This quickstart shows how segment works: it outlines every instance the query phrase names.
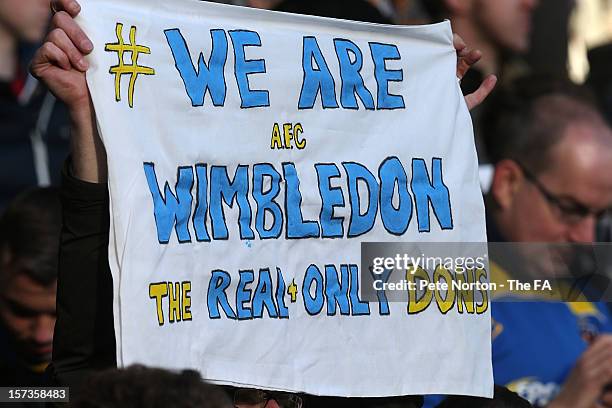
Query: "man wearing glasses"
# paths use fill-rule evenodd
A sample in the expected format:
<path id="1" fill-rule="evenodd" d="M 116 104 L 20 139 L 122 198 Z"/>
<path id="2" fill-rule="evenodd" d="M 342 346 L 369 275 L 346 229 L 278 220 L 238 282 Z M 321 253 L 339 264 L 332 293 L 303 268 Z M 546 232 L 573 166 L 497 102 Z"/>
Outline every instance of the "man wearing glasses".
<path id="1" fill-rule="evenodd" d="M 594 106 L 572 89 L 556 84 L 544 85 L 541 79 L 519 82 L 511 94 L 501 95 L 488 122 L 489 151 L 495 165 L 493 183 L 487 200 L 489 241 L 584 244 L 594 243 L 597 223 L 609 213 L 612 203 L 612 132 Z M 493 360 L 495 381 L 514 390 L 537 406 L 583 408 L 612 407 L 612 344 L 610 312 L 603 302 L 576 302 L 544 301 L 531 291 L 530 298 L 511 302 L 494 302 L 492 307 L 493 325 Z M 541 265 L 532 249 L 538 245 L 519 245 L 531 254 L 523 258 L 520 269 L 528 269 L 529 264 Z"/>

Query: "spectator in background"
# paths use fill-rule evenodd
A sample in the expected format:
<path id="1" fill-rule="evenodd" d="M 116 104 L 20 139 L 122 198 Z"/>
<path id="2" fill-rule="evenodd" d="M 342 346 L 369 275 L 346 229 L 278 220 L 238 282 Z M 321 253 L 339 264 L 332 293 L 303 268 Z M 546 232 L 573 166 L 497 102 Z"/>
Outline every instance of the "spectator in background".
<path id="1" fill-rule="evenodd" d="M 389 23 L 393 20 L 396 9 L 394 3 L 390 0 L 355 0 L 349 3 L 344 0 L 326 0 L 322 1 L 314 0 L 309 1 L 265 0 L 216 0 L 221 2 L 257 8 L 306 14 L 337 18 L 350 19 L 360 21 L 369 21 L 383 23 Z"/>
<path id="2" fill-rule="evenodd" d="M 1 0 L 0 5 L 0 210 L 6 206 L 9 200 L 25 188 L 37 185 L 44 186 L 59 181 L 59 170 L 68 150 L 68 136 L 67 115 L 64 108 L 55 102 L 55 98 L 49 93 L 32 77 L 27 75 L 27 67 L 36 45 L 43 39 L 50 17 L 49 0 Z"/>
<path id="3" fill-rule="evenodd" d="M 532 14 L 538 0 L 423 0 L 423 5 L 433 19 L 437 21 L 447 18 L 451 20 L 454 31 L 473 47 L 482 51 L 483 57 L 472 72 L 461 82 L 465 93 L 471 93 L 477 88 L 486 75 L 498 73 L 502 70 L 504 60 L 508 55 L 514 53 L 523 54 L 529 51 Z"/>
<path id="4" fill-rule="evenodd" d="M 430 22 L 430 18 L 425 11 L 421 0 L 393 0 L 395 14 L 394 19 L 397 24 L 407 25 L 426 24 Z"/>
<path id="5" fill-rule="evenodd" d="M 612 42 L 590 50 L 588 54 L 590 67 L 590 71 L 587 83 L 596 94 L 600 108 L 605 115 L 610 125 L 612 125 Z M 606 218 L 599 223 L 598 228 L 598 241 L 603 242 L 612 242 L 612 214 L 608 214 Z"/>
<path id="6" fill-rule="evenodd" d="M 55 321 L 57 269 L 61 218 L 59 191 L 53 188 L 28 190 L 14 200 L 0 219 L 0 386 L 25 386 L 44 385 L 43 373 L 51 358 L 53 333 Z"/>
<path id="7" fill-rule="evenodd" d="M 8 85 L 12 92 L 17 93 L 23 86 L 26 72 L 19 59 L 19 42 L 37 43 L 42 39 L 45 33 L 49 16 L 49 0 L 23 0 L 19 1 L 5 0 L 0 3 L 0 77 L 4 86 Z"/>
<path id="8" fill-rule="evenodd" d="M 182 408 L 231 408 L 232 404 L 226 394 L 219 388 L 202 382 L 199 374 L 193 371 L 186 371 L 175 373 L 161 369 L 149 368 L 141 366 L 134 366 L 121 370 L 113 369 L 100 372 L 93 375 L 87 380 L 82 394 L 72 401 L 71 408 L 96 408 L 100 407 L 111 408 L 165 408 L 169 407 Z"/>
<path id="9" fill-rule="evenodd" d="M 604 112 L 610 124 L 612 124 L 612 42 L 590 50 L 588 56 L 589 57 L 590 71 L 587 82 L 596 93 L 601 108 Z"/>
<path id="10" fill-rule="evenodd" d="M 490 105 L 487 133 L 495 137 L 496 143 L 492 144 L 491 156 L 496 167 L 492 186 L 487 202 L 489 242 L 591 243 L 595 238 L 595 227 L 598 220 L 612 205 L 612 132 L 594 106 L 578 92 L 567 86 L 563 88 L 553 84 L 546 88 L 542 78 L 517 85 L 509 94 L 499 93 L 496 97 L 499 102 Z M 492 302 L 493 332 L 493 369 L 496 383 L 506 385 L 539 407 L 560 408 L 588 408 L 612 406 L 612 394 L 608 387 L 612 382 L 612 321 L 605 304 L 601 302 L 566 303 L 538 298 L 537 292 L 530 292 L 530 299 L 519 300 L 516 294 L 508 294 Z M 516 275 L 517 271 L 493 262 L 490 267 L 494 278 L 501 279 L 505 274 Z M 538 260 L 532 257 L 517 267 L 523 270 Z"/>
<path id="11" fill-rule="evenodd" d="M 365 0 L 355 0 L 351 1 L 349 6 L 346 1 L 338 0 L 310 0 L 306 1 L 300 0 L 284 0 L 274 8 L 274 10 L 294 13 L 352 20 L 384 24 L 390 24 L 391 20 L 383 16 L 379 10 L 369 2 Z"/>
<path id="12" fill-rule="evenodd" d="M 525 60 L 532 72 L 547 73 L 551 75 L 568 77 L 568 66 L 570 30 L 570 23 L 576 4 L 576 0 L 538 0 L 538 4 L 533 13 L 530 51 L 525 55 Z"/>
<path id="13" fill-rule="evenodd" d="M 484 78 L 492 74 L 503 75 L 504 62 L 513 54 L 523 54 L 528 51 L 530 44 L 531 18 L 538 0 L 422 0 L 423 7 L 427 10 L 433 20 L 437 21 L 447 18 L 451 20 L 453 31 L 460 35 L 470 46 L 482 51 L 482 58 L 462 81 L 461 85 L 465 95 L 475 91 L 482 82 Z M 472 111 L 476 136 L 476 145 L 480 161 L 488 162 L 488 154 L 484 145 L 482 131 L 480 124 L 480 110 Z"/>
<path id="14" fill-rule="evenodd" d="M 448 398 L 436 407 L 439 408 L 533 408 L 530 403 L 513 392 L 504 387 L 499 386 L 495 386 L 494 395 L 493 399 L 478 398 L 465 396 L 453 396 Z"/>

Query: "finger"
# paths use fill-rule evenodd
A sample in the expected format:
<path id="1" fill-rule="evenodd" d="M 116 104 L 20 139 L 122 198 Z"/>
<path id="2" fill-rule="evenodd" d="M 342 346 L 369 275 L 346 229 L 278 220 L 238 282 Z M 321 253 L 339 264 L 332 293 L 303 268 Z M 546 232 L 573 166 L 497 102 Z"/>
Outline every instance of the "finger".
<path id="1" fill-rule="evenodd" d="M 33 58 L 31 71 L 34 76 L 39 78 L 42 73 L 41 67 L 42 68 L 49 65 L 47 64 L 55 65 L 67 70 L 71 68 L 71 65 L 69 60 L 65 53 L 54 44 L 50 42 L 45 42 L 37 52 L 34 58 Z"/>
<path id="2" fill-rule="evenodd" d="M 612 357 L 607 358 L 596 362 L 586 366 L 586 362 L 584 369 L 586 374 L 592 379 L 592 383 L 603 389 L 612 382 Z"/>
<path id="3" fill-rule="evenodd" d="M 465 49 L 467 46 L 463 39 L 457 34 L 453 34 L 453 44 L 455 49 L 459 52 Z"/>
<path id="4" fill-rule="evenodd" d="M 466 49 L 460 57 L 457 64 L 457 78 L 462 79 L 470 68 L 482 58 L 482 54 L 479 50 L 475 50 L 469 51 Z"/>
<path id="5" fill-rule="evenodd" d="M 79 70 L 84 72 L 88 69 L 88 65 L 84 59 L 83 54 L 79 51 L 68 37 L 68 35 L 62 30 L 58 28 L 52 30 L 48 36 L 48 39 L 55 45 L 63 51 L 68 57 L 72 65 Z"/>
<path id="6" fill-rule="evenodd" d="M 51 7 L 55 12 L 64 11 L 71 15 L 73 17 L 77 16 L 81 10 L 81 8 L 78 2 L 74 0 L 51 0 Z"/>
<path id="7" fill-rule="evenodd" d="M 584 364 L 583 371 L 590 384 L 596 387 L 599 391 L 599 393 L 603 393 L 605 391 L 605 387 L 612 382 L 612 356 L 607 357 L 609 358 L 593 362 L 589 366 L 589 363 L 585 361 Z"/>
<path id="8" fill-rule="evenodd" d="M 584 355 L 595 358 L 601 358 L 601 354 L 602 355 L 606 354 L 608 350 L 612 350 L 612 335 L 599 335 L 594 341 L 589 348 L 585 351 Z"/>
<path id="9" fill-rule="evenodd" d="M 52 27 L 61 29 L 65 32 L 72 43 L 84 54 L 89 54 L 93 49 L 93 44 L 87 36 L 69 14 L 64 11 L 60 11 L 53 16 L 52 23 Z"/>
<path id="10" fill-rule="evenodd" d="M 465 61 L 470 65 L 473 65 L 477 63 L 482 57 L 482 52 L 479 50 L 472 50 L 468 52 L 467 52 L 465 56 L 464 57 Z"/>
<path id="11" fill-rule="evenodd" d="M 493 75 L 489 75 L 483 82 L 477 90 L 473 93 L 465 97 L 466 102 L 469 110 L 471 110 L 478 106 L 487 98 L 494 88 L 497 82 L 497 77 Z"/>
<path id="12" fill-rule="evenodd" d="M 593 341 L 592 345 L 594 348 L 599 347 L 607 347 L 612 346 L 612 335 L 608 334 L 603 334 L 599 336 Z"/>

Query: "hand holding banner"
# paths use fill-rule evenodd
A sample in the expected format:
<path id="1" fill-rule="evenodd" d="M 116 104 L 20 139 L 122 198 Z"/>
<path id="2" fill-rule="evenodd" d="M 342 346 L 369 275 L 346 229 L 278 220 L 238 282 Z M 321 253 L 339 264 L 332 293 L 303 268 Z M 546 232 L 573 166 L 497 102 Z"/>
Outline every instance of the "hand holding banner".
<path id="1" fill-rule="evenodd" d="M 115 325 L 120 363 L 198 369 L 205 379 L 221 383 L 334 396 L 381 396 L 438 393 L 491 396 L 492 386 L 489 307 L 472 308 L 454 307 L 442 313 L 433 306 L 411 314 L 406 302 L 365 301 L 360 292 L 360 243 L 365 242 L 485 242 L 484 214 L 469 114 L 456 80 L 456 57 L 449 23 L 417 27 L 394 27 L 277 13 L 192 1 L 144 1 L 87 0 L 79 21 L 95 44 L 88 80 L 100 130 L 108 155 L 112 223 L 109 256 L 115 284 Z"/>

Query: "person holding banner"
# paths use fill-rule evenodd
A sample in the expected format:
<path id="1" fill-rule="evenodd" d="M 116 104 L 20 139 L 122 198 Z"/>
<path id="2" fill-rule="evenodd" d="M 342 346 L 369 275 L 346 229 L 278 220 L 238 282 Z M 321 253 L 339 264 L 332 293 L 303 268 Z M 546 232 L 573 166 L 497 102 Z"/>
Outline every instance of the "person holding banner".
<path id="1" fill-rule="evenodd" d="M 64 169 L 64 229 L 61 248 L 58 296 L 58 313 L 53 362 L 50 370 L 56 382 L 73 388 L 71 392 L 77 393 L 85 374 L 116 365 L 112 304 L 112 283 L 108 262 L 109 227 L 106 152 L 95 126 L 94 111 L 85 77 L 89 66 L 84 57 L 94 49 L 92 42 L 74 20 L 81 10 L 79 4 L 72 0 L 57 0 L 52 3 L 54 11 L 53 28 L 46 41 L 36 54 L 31 69 L 33 74 L 48 85 L 54 94 L 68 105 L 72 121 L 72 157 Z M 339 398 L 312 398 L 315 406 L 386 406 L 385 404 L 400 403 L 406 407 L 420 407 L 420 397 L 380 398 L 364 401 Z M 460 38 L 455 37 L 454 45 L 457 51 L 457 76 L 460 80 L 481 55 L 480 51 L 469 50 Z M 468 109 L 477 106 L 486 98 L 496 84 L 496 78 L 490 75 L 476 91 L 465 98 Z M 272 408 L 275 394 L 263 392 L 263 407 Z"/>

